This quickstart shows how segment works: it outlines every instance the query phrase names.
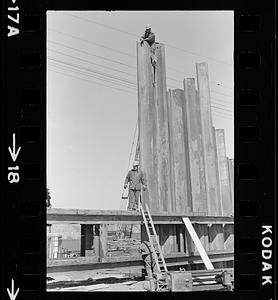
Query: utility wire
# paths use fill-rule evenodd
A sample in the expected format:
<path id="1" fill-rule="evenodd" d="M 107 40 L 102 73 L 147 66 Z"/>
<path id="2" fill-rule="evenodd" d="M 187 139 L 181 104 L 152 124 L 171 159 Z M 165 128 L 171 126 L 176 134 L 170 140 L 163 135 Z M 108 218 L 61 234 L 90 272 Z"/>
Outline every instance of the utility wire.
<path id="1" fill-rule="evenodd" d="M 128 35 L 133 36 L 138 38 L 138 35 L 134 33 L 132 33 L 116 28 L 112 26 L 109 26 L 105 24 L 99 22 L 93 21 L 93 20 L 78 16 L 68 13 L 63 13 L 64 15 L 71 16 L 71 17 L 86 21 L 87 22 L 96 24 L 103 27 L 123 33 L 127 34 Z M 219 63 L 227 65 L 230 67 L 233 65 L 207 56 L 201 55 L 197 53 L 193 52 L 168 44 L 165 43 L 168 47 L 184 52 L 192 55 L 205 58 L 216 62 Z"/>
<path id="2" fill-rule="evenodd" d="M 66 33 L 52 29 L 53 28 L 48 28 L 48 30 L 58 33 L 62 35 L 68 36 L 74 39 L 80 40 L 84 42 L 99 46 L 100 47 L 128 56 L 134 58 L 136 58 L 136 56 L 131 54 L 116 50 L 116 49 L 108 47 L 98 43 L 93 42 L 89 40 L 78 37 L 77 36 Z M 211 81 L 209 82 L 214 83 L 219 86 L 224 87 L 222 86 L 227 86 L 232 87 L 232 86 L 222 82 L 220 85 L 219 81 Z M 183 76 L 185 76 L 184 72 L 180 70 L 178 70 L 169 66 L 167 68 L 181 74 L 183 74 Z M 189 78 L 195 78 L 195 76 L 193 75 L 185 75 Z M 83 51 L 72 47 L 71 48 L 76 50 L 77 51 L 81 51 L 81 52 Z M 62 44 L 60 44 L 67 48 L 69 47 Z M 136 67 L 134 66 L 129 66 L 136 69 Z M 225 88 L 231 90 L 233 90 L 230 88 Z M 170 79 L 172 78 L 168 77 L 166 77 Z M 52 43 L 54 43 L 53 40 Z"/>
<path id="3" fill-rule="evenodd" d="M 113 87 L 100 83 L 95 81 L 89 80 L 72 75 L 61 72 L 51 69 L 48 69 L 52 72 L 53 72 L 66 76 L 74 78 L 87 82 L 91 83 L 95 83 L 99 85 L 107 87 L 115 90 L 122 91 L 123 91 L 130 94 L 134 95 L 135 94 L 126 90 Z"/>
<path id="4" fill-rule="evenodd" d="M 102 67 L 108 69 L 125 74 L 131 76 L 136 77 L 136 75 L 120 70 L 108 67 L 104 65 L 91 62 L 92 61 L 82 59 L 75 56 L 69 55 L 62 52 L 51 49 L 48 49 L 48 52 L 49 51 L 63 55 L 71 58 L 79 60 L 84 62 Z M 107 58 L 96 55 L 94 55 L 88 52 L 79 50 L 71 47 L 68 47 L 78 51 L 87 53 L 88 54 L 94 56 L 99 57 L 106 60 L 112 61 L 116 63 L 122 64 L 123 63 L 113 60 L 107 59 Z M 215 93 L 216 93 L 230 97 L 229 95 L 221 93 L 215 91 L 211 91 Z M 173 80 L 177 82 L 181 82 L 177 80 L 172 78 L 167 77 L 167 79 Z M 175 89 L 177 87 L 170 86 L 170 87 Z M 221 102 L 226 102 L 222 100 L 221 100 Z M 62 45 L 63 44 L 57 43 L 58 44 Z M 132 67 L 134 66 L 129 66 Z"/>
<path id="5" fill-rule="evenodd" d="M 114 85 L 120 86 L 121 87 L 130 89 L 129 92 L 130 92 L 135 89 L 122 83 L 111 79 L 112 78 L 108 78 L 101 76 L 97 76 L 99 75 L 92 74 L 85 72 L 82 70 L 77 70 L 74 68 L 54 63 L 50 63 L 51 66 L 57 67 L 63 70 L 69 71 L 73 73 L 75 73 L 88 77 L 103 81 L 110 83 L 111 83 Z M 133 93 L 131 93 L 135 95 L 137 94 Z M 125 91 L 127 91 L 126 89 Z"/>
<path id="6" fill-rule="evenodd" d="M 114 63 L 120 64 L 130 68 L 132 68 L 136 70 L 136 67 L 131 65 L 127 64 L 114 60 L 105 58 L 106 57 L 99 56 L 86 51 L 81 50 L 73 47 L 67 46 L 61 43 L 56 42 L 49 40 L 47 41 L 50 43 L 55 44 L 63 47 L 66 48 L 83 53 L 87 55 L 97 57 L 101 59 L 110 61 Z M 62 52 L 58 51 L 48 48 L 48 50 L 54 52 L 64 55 L 69 56 Z M 131 76 L 136 76 L 135 74 L 127 73 L 128 72 L 119 71 L 115 69 L 111 69 L 120 72 L 125 73 Z M 180 82 L 180 81 L 176 79 L 169 77 L 167 77 L 167 79 L 181 83 Z M 107 66 L 106 68 L 108 68 Z"/>
<path id="7" fill-rule="evenodd" d="M 74 35 L 63 32 L 57 30 L 52 28 L 48 28 L 47 30 L 63 35 L 68 36 L 74 39 L 80 40 L 80 41 L 94 45 L 108 50 L 116 52 L 123 55 L 128 56 L 133 58 L 137 56 L 124 52 L 120 51 L 98 43 L 96 43 L 90 40 L 78 37 Z"/>
<path id="8" fill-rule="evenodd" d="M 66 62 L 62 60 L 54 59 L 50 57 L 49 60 L 52 60 L 63 64 L 67 66 L 68 65 L 69 65 L 75 68 L 80 69 L 83 71 L 85 70 L 87 72 L 91 72 L 101 76 L 102 77 L 98 77 L 98 79 L 105 79 L 105 80 L 109 79 L 111 82 L 123 85 L 126 87 L 134 89 L 132 88 L 136 87 L 136 83 L 131 81 L 127 81 L 126 78 L 124 78 L 117 76 L 112 76 L 109 74 L 101 72 L 85 67 L 71 63 Z M 223 103 L 217 103 L 217 102 L 214 104 L 226 107 L 221 109 L 229 111 L 228 110 L 224 108 L 229 108 L 229 107 L 222 104 Z"/>
<path id="9" fill-rule="evenodd" d="M 101 72 L 100 74 L 91 69 L 82 67 L 81 66 L 50 58 L 48 59 L 60 62 L 58 63 L 54 63 L 55 68 L 58 65 L 58 67 L 61 67 L 72 72 L 77 72 L 82 75 L 95 78 L 96 79 L 103 80 L 107 82 L 123 86 L 124 87 L 129 88 L 135 91 L 136 91 L 136 87 L 135 89 L 136 84 L 134 83 L 133 83 L 132 87 L 128 81 L 126 85 L 125 83 L 125 79 L 116 76 L 116 80 L 108 74 L 106 73 Z M 212 102 L 212 107 L 216 109 L 221 110 L 232 113 L 232 111 L 228 109 L 221 107 L 221 104 L 216 103 Z M 61 66 L 60 63 L 65 65 Z M 74 67 L 68 67 L 68 65 Z M 49 64 L 53 65 L 51 62 Z M 89 74 L 92 72 L 94 74 Z M 133 94 L 136 95 L 136 93 Z"/>
<path id="10" fill-rule="evenodd" d="M 124 66 L 127 67 L 136 68 L 134 67 L 129 65 L 121 62 L 119 61 L 117 61 L 110 59 L 107 58 L 102 56 L 96 55 L 93 54 L 85 51 L 79 50 L 78 50 L 79 52 L 86 53 L 88 55 L 96 57 L 107 61 L 119 64 Z M 78 49 L 76 49 L 72 47 L 67 46 L 66 48 L 77 50 Z M 53 50 L 48 48 L 50 51 L 54 51 L 58 52 L 57 50 Z M 70 56 L 65 54 L 61 52 L 59 53 L 67 56 Z"/>
<path id="11" fill-rule="evenodd" d="M 82 78 L 72 75 L 61 72 L 55 70 L 49 69 L 49 71 L 63 75 L 69 77 L 75 78 L 80 80 L 83 81 L 91 83 L 95 83 L 99 85 L 107 87 L 115 90 L 122 91 L 126 92 L 130 94 L 135 95 L 135 94 L 125 90 L 113 87 L 90 80 L 85 80 L 87 79 Z M 233 120 L 233 118 L 232 117 L 222 113 L 221 111 L 221 113 L 217 111 L 212 110 L 212 115 L 214 115 L 218 117 L 221 117 L 227 119 Z"/>
<path id="12" fill-rule="evenodd" d="M 99 75 L 103 75 L 111 78 L 116 80 L 123 81 L 133 86 L 136 86 L 136 83 L 125 78 L 124 79 L 121 77 L 113 75 L 99 71 L 91 69 L 92 68 L 82 67 L 82 69 L 87 70 L 87 71 L 95 73 Z M 80 65 L 77 65 L 73 63 L 71 63 L 61 60 L 50 57 L 48 58 L 51 60 L 57 61 L 59 62 L 70 65 L 74 67 L 80 68 Z M 85 61 L 86 63 L 86 60 L 84 60 L 80 59 L 78 60 Z"/>

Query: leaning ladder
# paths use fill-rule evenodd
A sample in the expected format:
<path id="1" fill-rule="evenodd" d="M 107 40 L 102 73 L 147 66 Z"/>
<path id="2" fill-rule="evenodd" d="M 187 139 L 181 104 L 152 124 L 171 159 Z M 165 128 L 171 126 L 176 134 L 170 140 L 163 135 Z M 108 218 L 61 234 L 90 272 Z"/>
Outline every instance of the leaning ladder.
<path id="1" fill-rule="evenodd" d="M 151 215 L 147 203 L 146 206 L 146 211 L 144 211 L 144 209 L 141 203 L 139 202 L 140 209 L 149 240 L 154 259 L 157 267 L 157 273 L 162 274 L 168 272 L 168 271 L 163 254 L 162 249 L 159 243 L 159 241 Z M 158 255 L 157 253 L 158 250 Z"/>

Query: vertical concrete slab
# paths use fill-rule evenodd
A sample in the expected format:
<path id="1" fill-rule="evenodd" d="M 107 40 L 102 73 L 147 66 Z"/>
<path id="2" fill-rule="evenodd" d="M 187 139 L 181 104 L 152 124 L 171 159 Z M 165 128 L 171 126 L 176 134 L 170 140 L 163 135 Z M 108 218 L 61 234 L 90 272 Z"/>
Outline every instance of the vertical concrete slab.
<path id="1" fill-rule="evenodd" d="M 224 227 L 224 249 L 227 250 L 234 251 L 234 225 L 232 224 L 226 224 Z"/>
<path id="2" fill-rule="evenodd" d="M 177 225 L 178 239 L 178 251 L 182 253 L 185 253 L 186 249 L 185 238 L 185 227 L 182 225 Z"/>
<path id="3" fill-rule="evenodd" d="M 165 46 L 162 44 L 156 44 L 155 49 L 157 59 L 156 72 L 156 77 L 155 90 L 154 94 L 157 114 L 157 156 L 158 188 L 158 193 L 159 207 L 160 211 L 170 212 L 172 211 L 171 198 L 170 170 L 169 138 L 168 119 L 167 96 L 166 76 L 165 55 Z"/>
<path id="4" fill-rule="evenodd" d="M 187 229 L 185 227 L 185 241 L 186 247 L 185 251 L 188 256 L 192 256 L 193 255 L 195 250 L 195 246 L 193 241 Z M 195 228 L 194 224 L 193 224 L 194 230 Z"/>
<path id="5" fill-rule="evenodd" d="M 229 174 L 229 178 L 230 190 L 232 206 L 232 213 L 234 216 L 234 160 L 227 157 L 227 162 Z"/>
<path id="6" fill-rule="evenodd" d="M 208 228 L 206 224 L 194 224 L 194 227 L 197 234 L 201 242 L 201 243 L 206 251 L 209 251 L 209 243 L 208 232 Z M 195 246 L 195 251 L 197 251 L 196 247 Z"/>
<path id="7" fill-rule="evenodd" d="M 192 211 L 197 213 L 208 214 L 206 197 L 206 181 L 205 174 L 204 157 L 204 153 L 202 139 L 201 117 L 200 112 L 200 105 L 199 100 L 195 87 L 195 82 L 194 78 L 186 78 L 183 82 L 184 86 L 185 98 L 185 107 L 184 112 L 186 115 L 186 119 L 188 142 L 188 148 L 190 176 L 191 193 L 192 201 Z"/>
<path id="8" fill-rule="evenodd" d="M 170 173 L 169 134 L 168 124 L 167 101 L 166 76 L 165 57 L 165 48 L 163 44 L 154 44 L 157 61 L 154 80 L 154 70 L 151 61 L 151 50 L 147 42 L 142 45 L 137 42 L 137 70 L 138 92 L 138 108 L 139 130 L 139 142 L 140 162 L 141 170 L 145 173 L 148 187 L 146 191 L 142 193 L 142 198 L 143 202 L 147 203 L 151 212 L 172 212 Z"/>
<path id="9" fill-rule="evenodd" d="M 209 226 L 208 226 L 209 244 L 209 250 L 212 251 L 224 250 L 224 236 L 223 225 L 221 224 L 213 224 Z"/>
<path id="10" fill-rule="evenodd" d="M 214 146 L 213 148 L 215 157 L 216 165 L 216 174 L 218 182 L 219 183 L 216 188 L 217 190 L 218 200 L 219 198 L 220 211 L 219 215 L 222 216 L 223 216 L 223 200 L 221 196 L 221 192 L 220 175 L 219 165 L 218 156 L 217 147 L 216 134 L 216 130 L 214 126 L 213 127 L 213 140 Z"/>
<path id="11" fill-rule="evenodd" d="M 81 224 L 81 251 L 80 255 L 83 256 L 91 256 L 93 251 L 94 238 L 93 231 L 93 225 Z"/>
<path id="12" fill-rule="evenodd" d="M 170 231 L 172 238 L 172 253 L 177 253 L 179 251 L 178 242 L 178 237 L 177 226 L 175 225 L 170 225 L 171 227 L 171 231 Z"/>
<path id="13" fill-rule="evenodd" d="M 172 182 L 172 188 L 174 189 L 174 193 L 175 197 L 174 202 L 175 212 L 187 213 L 191 211 L 189 198 L 190 198 L 187 185 L 188 183 L 187 178 L 188 174 L 187 167 L 188 169 L 186 158 L 186 152 L 188 152 L 188 148 L 186 150 L 184 121 L 183 110 L 184 94 L 183 90 L 178 89 L 174 90 L 169 90 L 169 126 L 171 149 Z"/>
<path id="14" fill-rule="evenodd" d="M 233 212 L 233 208 L 231 196 L 230 182 L 229 173 L 229 168 L 227 162 L 226 153 L 225 140 L 224 129 L 216 129 L 216 134 L 217 154 L 219 171 L 220 181 L 221 200 L 223 209 L 223 215 L 231 215 Z"/>
<path id="15" fill-rule="evenodd" d="M 175 187 L 174 167 L 173 145 L 173 131 L 171 126 L 173 126 L 170 124 L 173 124 L 173 119 L 171 111 L 171 105 L 172 107 L 171 100 L 170 91 L 168 91 L 167 94 L 167 101 L 168 121 L 168 126 L 169 144 L 169 148 L 170 164 L 169 162 L 170 168 L 170 174 L 171 194 L 171 205 L 172 209 L 171 210 L 172 212 L 176 212 L 176 197 L 175 190 L 174 185 Z"/>
<path id="16" fill-rule="evenodd" d="M 197 76 L 198 92 L 200 103 L 201 122 L 202 130 L 202 138 L 204 153 L 205 170 L 206 180 L 207 203 L 208 209 L 208 215 L 215 216 L 221 215 L 220 205 L 220 201 L 218 195 L 217 189 L 219 186 L 219 181 L 217 177 L 217 162 L 215 158 L 215 152 L 213 138 L 212 118 L 211 111 L 211 106 L 210 93 L 208 71 L 208 67 L 207 63 L 196 63 Z"/>
<path id="17" fill-rule="evenodd" d="M 170 230 L 170 225 L 160 225 L 160 239 L 159 237 L 160 244 L 162 248 L 162 250 L 164 254 L 168 254 L 172 253 L 172 244 Z"/>
<path id="18" fill-rule="evenodd" d="M 143 203 L 147 203 L 151 212 L 159 212 L 158 185 L 158 176 L 157 171 L 158 167 L 157 154 L 157 112 L 154 92 L 152 66 L 150 62 L 151 57 L 150 54 L 150 47 L 146 42 L 141 46 L 139 42 L 137 42 L 137 74 L 138 96 L 138 123 L 140 160 L 140 168 L 145 173 L 147 184 L 147 190 L 141 194 Z"/>
<path id="19" fill-rule="evenodd" d="M 94 246 L 95 254 L 98 258 L 100 262 L 100 255 L 101 257 L 100 248 L 100 225 L 94 225 Z"/>
<path id="20" fill-rule="evenodd" d="M 108 224 L 101 224 L 100 227 L 100 257 L 102 261 L 105 261 L 106 256 L 107 258 L 108 244 Z"/>

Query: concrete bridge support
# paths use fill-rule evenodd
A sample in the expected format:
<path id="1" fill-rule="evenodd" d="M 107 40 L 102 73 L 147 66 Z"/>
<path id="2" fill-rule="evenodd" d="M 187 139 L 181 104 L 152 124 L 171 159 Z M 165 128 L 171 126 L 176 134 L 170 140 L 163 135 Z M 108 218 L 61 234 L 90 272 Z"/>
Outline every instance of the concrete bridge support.
<path id="1" fill-rule="evenodd" d="M 219 180 L 217 174 L 217 163 L 215 155 L 215 148 L 213 132 L 211 109 L 210 92 L 209 86 L 208 67 L 207 63 L 197 63 L 196 66 L 197 72 L 198 94 L 200 102 L 201 123 L 202 131 L 202 138 L 204 153 L 205 171 L 207 199 L 208 215 L 214 216 L 221 215 L 220 199 L 218 194 Z"/>

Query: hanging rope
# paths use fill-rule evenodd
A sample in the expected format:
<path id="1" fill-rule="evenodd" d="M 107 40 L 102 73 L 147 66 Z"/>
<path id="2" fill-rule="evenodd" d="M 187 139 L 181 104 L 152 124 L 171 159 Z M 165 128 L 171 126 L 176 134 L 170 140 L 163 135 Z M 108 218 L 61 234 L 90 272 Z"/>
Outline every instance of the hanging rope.
<path id="1" fill-rule="evenodd" d="M 133 139 L 131 148 L 129 156 L 128 164 L 126 174 L 127 174 L 130 168 L 131 159 L 134 146 L 136 134 L 138 125 L 138 120 L 137 120 L 133 136 Z M 122 199 L 126 199 L 127 196 L 124 196 L 124 188 L 122 194 Z"/>
<path id="2" fill-rule="evenodd" d="M 137 120 L 133 136 L 133 139 L 131 148 L 129 158 L 127 169 L 126 174 L 127 174 L 130 168 L 131 157 L 132 155 L 132 151 L 134 147 L 135 140 L 138 124 L 138 120 Z"/>

